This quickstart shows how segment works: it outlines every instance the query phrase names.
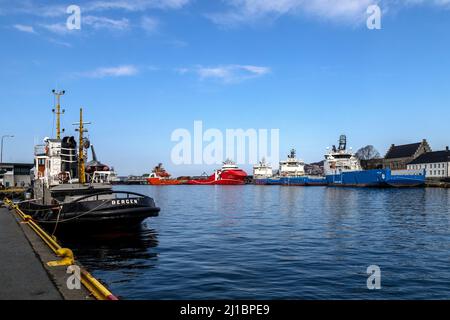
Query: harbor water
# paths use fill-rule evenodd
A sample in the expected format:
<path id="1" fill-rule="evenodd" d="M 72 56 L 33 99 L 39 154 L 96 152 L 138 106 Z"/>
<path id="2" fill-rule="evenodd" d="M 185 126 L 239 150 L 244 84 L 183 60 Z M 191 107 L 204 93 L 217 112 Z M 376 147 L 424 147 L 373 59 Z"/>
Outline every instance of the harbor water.
<path id="1" fill-rule="evenodd" d="M 391 189 L 259 186 L 242 186 L 120 186 L 115 189 L 134 191 L 151 196 L 161 208 L 160 216 L 147 219 L 139 230 L 92 237 L 80 236 L 75 239 L 64 239 L 64 243 L 73 249 L 78 259 L 98 278 L 103 280 L 115 294 L 125 299 L 389 299 L 450 299 L 450 189 Z M 369 290 L 367 286 L 367 268 L 373 264 L 381 268 L 381 290 Z"/>

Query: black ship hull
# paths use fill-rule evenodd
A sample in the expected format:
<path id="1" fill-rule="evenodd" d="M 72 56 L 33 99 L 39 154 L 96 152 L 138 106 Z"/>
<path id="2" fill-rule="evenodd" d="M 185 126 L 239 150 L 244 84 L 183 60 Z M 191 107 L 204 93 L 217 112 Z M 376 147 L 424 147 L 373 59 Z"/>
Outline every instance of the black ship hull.
<path id="1" fill-rule="evenodd" d="M 47 229 L 55 229 L 62 230 L 75 229 L 79 231 L 96 230 L 94 231 L 104 230 L 132 228 L 140 225 L 145 219 L 159 215 L 160 208 L 156 207 L 154 200 L 146 196 L 134 193 L 126 192 L 113 191 L 89 195 L 68 203 L 63 203 L 52 205 L 41 205 L 31 202 L 26 202 L 19 205 L 20 209 L 25 213 L 31 216 L 34 220 Z M 126 197 L 119 197 L 122 195 L 126 195 Z"/>

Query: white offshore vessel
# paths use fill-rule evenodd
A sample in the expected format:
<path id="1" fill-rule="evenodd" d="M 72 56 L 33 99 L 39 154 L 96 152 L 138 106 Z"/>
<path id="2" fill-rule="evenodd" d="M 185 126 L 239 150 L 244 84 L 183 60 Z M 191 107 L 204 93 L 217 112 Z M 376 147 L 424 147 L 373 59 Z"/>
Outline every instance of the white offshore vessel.
<path id="1" fill-rule="evenodd" d="M 347 143 L 346 138 L 343 134 L 340 138 L 338 149 L 335 145 L 330 149 L 328 148 L 329 152 L 325 155 L 324 170 L 325 175 L 331 175 L 340 174 L 344 172 L 358 171 L 362 170 L 359 159 L 355 155 L 351 150 L 347 150 Z"/>
<path id="2" fill-rule="evenodd" d="M 265 158 L 263 158 L 257 165 L 253 166 L 253 178 L 256 179 L 264 179 L 269 178 L 273 176 L 273 171 L 271 165 L 267 163 L 266 162 Z"/>
<path id="3" fill-rule="evenodd" d="M 356 157 L 350 150 L 347 150 L 347 139 L 345 135 L 341 135 L 339 141 L 339 148 L 333 147 L 325 156 L 324 170 L 328 185 L 333 186 L 371 187 L 412 187 L 423 186 L 425 183 L 425 173 L 411 170 L 401 171 L 386 169 L 362 170 L 359 160 Z"/>
<path id="4" fill-rule="evenodd" d="M 305 174 L 305 164 L 303 160 L 297 159 L 296 154 L 296 150 L 292 149 L 289 155 L 287 160 L 283 161 L 280 162 L 280 168 L 279 173 L 280 177 L 297 177 L 304 176 Z"/>

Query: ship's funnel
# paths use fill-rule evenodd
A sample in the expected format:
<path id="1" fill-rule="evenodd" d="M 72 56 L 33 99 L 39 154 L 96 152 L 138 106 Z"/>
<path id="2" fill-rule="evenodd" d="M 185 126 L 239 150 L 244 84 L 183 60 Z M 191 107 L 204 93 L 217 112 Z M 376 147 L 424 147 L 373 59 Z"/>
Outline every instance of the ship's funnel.
<path id="1" fill-rule="evenodd" d="M 97 160 L 97 158 L 94 147 L 95 146 L 91 145 L 92 158 L 94 158 L 91 161 L 86 164 L 86 172 L 91 173 L 95 172 L 96 171 L 110 171 L 109 166 L 106 165 Z"/>
<path id="2" fill-rule="evenodd" d="M 94 147 L 95 146 L 91 145 L 91 149 L 93 161 L 97 161 L 97 159 Z"/>

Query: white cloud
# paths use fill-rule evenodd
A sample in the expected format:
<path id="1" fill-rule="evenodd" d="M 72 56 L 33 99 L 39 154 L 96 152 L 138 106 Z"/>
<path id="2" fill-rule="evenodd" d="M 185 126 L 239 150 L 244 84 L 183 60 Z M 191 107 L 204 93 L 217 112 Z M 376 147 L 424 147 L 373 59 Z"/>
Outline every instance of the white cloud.
<path id="1" fill-rule="evenodd" d="M 450 4 L 450 0 L 405 0 L 403 1 L 407 4 L 425 4 L 423 3 L 431 4 L 439 6 L 449 6 Z"/>
<path id="2" fill-rule="evenodd" d="M 36 34 L 36 32 L 32 26 L 19 24 L 15 24 L 13 27 L 18 30 L 22 32 L 31 33 Z"/>
<path id="3" fill-rule="evenodd" d="M 182 75 L 183 75 L 191 71 L 189 68 L 178 68 L 174 70 L 176 71 L 176 72 Z"/>
<path id="4" fill-rule="evenodd" d="M 120 9 L 130 11 L 144 11 L 148 9 L 179 9 L 188 4 L 191 0 L 114 0 L 110 1 L 93 1 L 89 3 L 85 6 L 86 10 L 91 11 L 111 10 Z"/>
<path id="5" fill-rule="evenodd" d="M 169 10 L 175 10 L 180 9 L 189 4 L 193 0 L 107 0 L 91 0 L 79 4 L 81 8 L 82 13 L 88 13 L 112 10 L 120 10 L 133 12 L 144 11 L 152 9 Z M 4 13 L 15 14 L 26 14 L 44 17 L 58 17 L 67 15 L 66 10 L 70 3 L 58 4 L 38 4 L 31 1 L 9 0 L 4 0 L 2 4 L 2 9 Z"/>
<path id="6" fill-rule="evenodd" d="M 365 21 L 367 17 L 366 11 L 369 5 L 379 4 L 385 12 L 389 8 L 394 8 L 401 9 L 402 7 L 416 5 L 430 5 L 450 9 L 450 0 L 223 0 L 227 6 L 226 11 L 207 14 L 207 17 L 216 24 L 227 27 L 233 27 L 238 25 L 252 23 L 269 19 L 276 19 L 284 15 L 304 15 L 313 17 L 324 20 L 328 20 L 349 23 L 356 23 Z"/>
<path id="7" fill-rule="evenodd" d="M 61 46 L 68 48 L 70 48 L 73 46 L 69 43 L 64 41 L 61 41 L 57 39 L 51 38 L 46 39 L 50 42 L 58 45 Z"/>
<path id="8" fill-rule="evenodd" d="M 139 73 L 138 67 L 131 65 L 120 65 L 122 66 L 110 67 L 106 67 L 98 68 L 94 70 L 86 72 L 76 73 L 75 75 L 79 77 L 96 78 L 114 77 L 133 76 Z"/>
<path id="9" fill-rule="evenodd" d="M 137 12 L 145 12 L 151 10 L 176 10 L 181 9 L 193 1 L 191 0 L 94 0 L 90 0 L 79 4 L 81 8 L 81 25 L 92 27 L 94 29 L 125 30 L 133 26 L 128 18 L 115 19 L 96 13 L 108 11 Z M 2 3 L 1 13 L 12 15 L 32 15 L 47 19 L 47 21 L 38 23 L 39 26 L 55 34 L 64 35 L 70 33 L 65 24 L 65 18 L 69 16 L 66 10 L 69 3 L 60 4 L 48 3 L 41 4 L 26 0 L 0 0 Z M 160 25 L 160 21 L 156 18 L 144 16 L 139 26 L 148 32 L 155 32 Z M 32 26 L 16 25 L 15 28 L 24 32 L 31 32 Z M 55 18 L 59 18 L 56 22 Z"/>
<path id="10" fill-rule="evenodd" d="M 41 24 L 40 26 L 53 33 L 60 35 L 64 35 L 70 32 L 72 30 L 69 30 L 65 24 L 61 23 L 55 23 L 53 24 Z"/>
<path id="11" fill-rule="evenodd" d="M 221 13 L 215 13 L 207 15 L 212 21 L 220 25 L 227 26 L 233 26 L 245 23 L 250 23 L 268 18 L 275 19 L 284 15 L 293 15 L 304 14 L 324 19 L 328 19 L 346 21 L 355 21 L 362 20 L 369 5 L 379 3 L 379 0 L 224 0 L 228 4 L 229 10 Z"/>
<path id="12" fill-rule="evenodd" d="M 159 27 L 160 23 L 158 19 L 152 17 L 146 16 L 145 16 L 141 18 L 141 24 L 140 24 L 142 29 L 149 33 L 153 33 L 157 31 Z"/>
<path id="13" fill-rule="evenodd" d="M 111 19 L 106 17 L 96 16 L 91 16 L 82 16 L 81 25 L 82 29 L 87 26 L 92 28 L 96 30 L 101 29 L 116 30 L 121 31 L 129 29 L 130 25 L 129 20 L 125 18 L 119 19 Z M 68 29 L 65 23 L 54 23 L 52 24 L 40 24 L 39 26 L 53 33 L 60 35 L 65 35 L 79 31 L 77 29 L 71 30 Z"/>
<path id="14" fill-rule="evenodd" d="M 82 26 L 83 28 L 83 24 L 90 26 L 95 29 L 100 29 L 121 30 L 125 30 L 129 28 L 129 20 L 125 18 L 119 19 L 112 19 L 105 17 L 97 16 L 93 16 L 92 15 L 88 16 L 82 17 Z"/>
<path id="15" fill-rule="evenodd" d="M 184 74 L 192 72 L 198 75 L 200 79 L 212 79 L 219 80 L 225 83 L 237 83 L 246 80 L 263 76 L 270 73 L 271 69 L 267 67 L 258 66 L 250 65 L 226 65 L 224 66 L 207 67 L 199 66 L 193 69 L 189 68 L 182 68 L 175 70 L 180 74 Z"/>

